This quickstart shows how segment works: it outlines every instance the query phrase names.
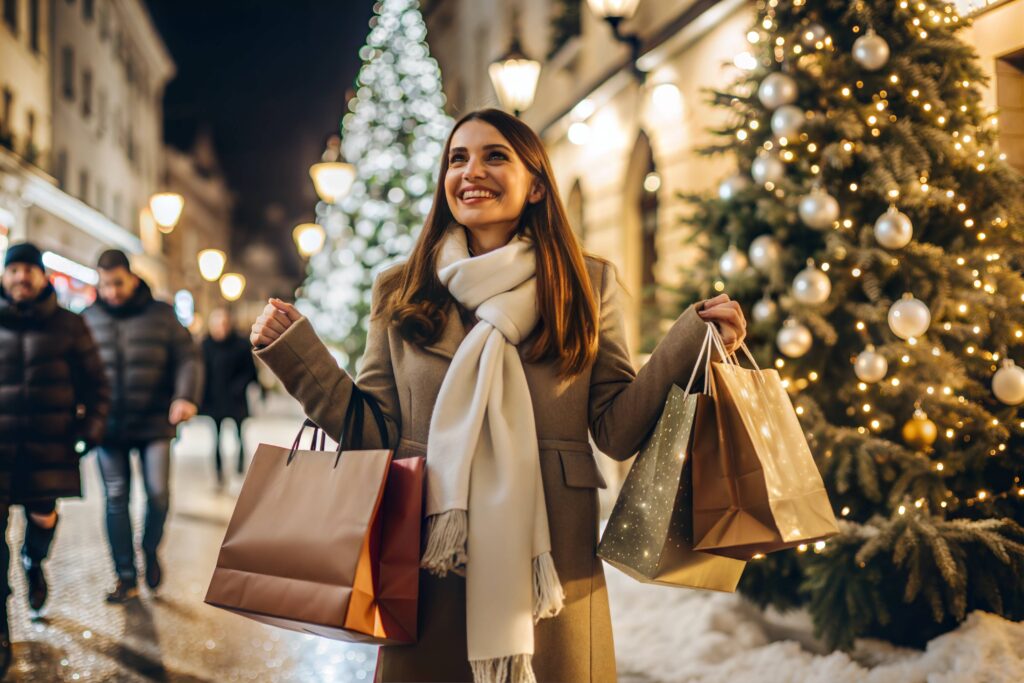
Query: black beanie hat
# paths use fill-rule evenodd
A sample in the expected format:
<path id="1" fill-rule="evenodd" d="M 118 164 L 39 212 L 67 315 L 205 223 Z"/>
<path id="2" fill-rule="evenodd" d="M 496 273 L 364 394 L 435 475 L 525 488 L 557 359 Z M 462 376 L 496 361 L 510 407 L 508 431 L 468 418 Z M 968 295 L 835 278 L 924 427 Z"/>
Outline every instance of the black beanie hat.
<path id="1" fill-rule="evenodd" d="M 12 245 L 7 249 L 4 261 L 4 268 L 13 263 L 24 263 L 36 266 L 45 271 L 42 259 L 42 255 L 40 251 L 34 244 L 27 242 Z"/>

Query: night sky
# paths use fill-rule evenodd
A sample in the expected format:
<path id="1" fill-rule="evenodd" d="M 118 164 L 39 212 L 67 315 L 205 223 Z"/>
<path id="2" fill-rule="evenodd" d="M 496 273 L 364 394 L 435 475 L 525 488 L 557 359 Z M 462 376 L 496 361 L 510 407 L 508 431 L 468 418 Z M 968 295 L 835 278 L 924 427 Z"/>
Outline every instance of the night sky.
<path id="1" fill-rule="evenodd" d="M 338 130 L 347 91 L 352 86 L 360 64 L 357 52 L 366 39 L 373 0 L 146 0 L 149 10 L 176 64 L 177 74 L 167 87 L 165 99 L 165 141 L 174 147 L 189 150 L 199 128 L 210 127 L 224 172 L 238 199 L 235 221 L 235 249 L 255 238 L 265 239 L 290 257 L 281 264 L 293 275 L 299 275 L 300 265 L 291 240 L 291 228 L 298 222 L 313 219 L 316 198 L 307 168 L 321 157 L 325 136 Z"/>

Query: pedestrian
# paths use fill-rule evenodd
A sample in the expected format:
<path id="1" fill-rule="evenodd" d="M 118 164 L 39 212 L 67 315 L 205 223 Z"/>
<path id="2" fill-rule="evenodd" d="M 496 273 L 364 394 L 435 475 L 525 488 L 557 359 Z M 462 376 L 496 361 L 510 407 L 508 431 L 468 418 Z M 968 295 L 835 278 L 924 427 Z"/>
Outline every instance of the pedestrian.
<path id="1" fill-rule="evenodd" d="M 55 291 L 46 278 L 40 250 L 30 242 L 11 245 L 6 252 L 0 290 L 0 521 L 5 532 L 11 505 L 23 505 L 27 516 L 21 556 L 26 575 L 29 605 L 34 612 L 41 610 L 48 596 L 48 587 L 42 564 L 48 554 L 59 519 L 56 508 L 57 498 L 81 496 L 79 458 L 101 440 L 110 403 L 110 388 L 91 333 L 80 316 L 59 306 Z M 0 547 L 2 614 L 0 637 L 0 678 L 11 663 L 11 650 L 7 603 L 11 592 L 8 577 L 10 552 L 5 538 Z"/>
<path id="2" fill-rule="evenodd" d="M 222 462 L 226 457 L 221 448 L 221 436 L 224 422 L 229 420 L 238 444 L 237 473 L 244 474 L 245 464 L 245 453 L 242 443 L 241 424 L 249 415 L 247 387 L 258 378 L 251 347 L 248 341 L 236 331 L 231 313 L 227 308 L 218 308 L 210 312 L 208 323 L 209 333 L 202 343 L 203 363 L 205 372 L 204 395 L 199 414 L 209 416 L 214 421 L 214 461 L 218 486 L 223 484 Z"/>
<path id="3" fill-rule="evenodd" d="M 542 142 L 526 124 L 505 113 L 491 109 L 468 113 L 455 125 L 443 152 L 431 213 L 407 261 L 382 272 L 375 283 L 366 349 L 355 384 L 380 405 L 397 458 L 427 455 L 426 543 L 421 563 L 418 643 L 380 648 L 377 681 L 614 681 L 616 676 L 610 615 L 602 566 L 596 555 L 598 536 L 598 488 L 605 486 L 588 442 L 588 430 L 601 451 L 620 461 L 632 456 L 655 423 L 673 383 L 686 382 L 701 348 L 707 321 L 717 321 L 730 348 L 736 348 L 746 332 L 740 307 L 724 295 L 690 306 L 673 324 L 638 375 L 628 350 L 615 269 L 610 263 L 584 254 L 569 225 Z M 338 366 L 307 320 L 292 305 L 273 298 L 252 326 L 251 340 L 261 358 L 319 426 L 338 439 L 354 383 Z M 381 447 L 374 421 L 366 421 L 362 447 Z"/>
<path id="4" fill-rule="evenodd" d="M 201 385 L 201 361 L 189 332 L 178 320 L 171 305 L 155 300 L 147 283 L 132 272 L 128 258 L 121 250 L 103 251 L 98 261 L 99 280 L 97 301 L 83 313 L 95 336 L 112 388 L 112 407 L 105 437 L 97 455 L 106 495 L 106 526 L 117 579 L 115 588 L 107 597 L 108 602 L 121 603 L 138 595 L 134 545 L 129 509 L 131 481 L 130 453 L 138 452 L 147 502 L 142 542 L 147 586 L 155 590 L 161 582 L 163 574 L 158 555 L 169 506 L 170 447 L 178 424 L 196 415 Z"/>

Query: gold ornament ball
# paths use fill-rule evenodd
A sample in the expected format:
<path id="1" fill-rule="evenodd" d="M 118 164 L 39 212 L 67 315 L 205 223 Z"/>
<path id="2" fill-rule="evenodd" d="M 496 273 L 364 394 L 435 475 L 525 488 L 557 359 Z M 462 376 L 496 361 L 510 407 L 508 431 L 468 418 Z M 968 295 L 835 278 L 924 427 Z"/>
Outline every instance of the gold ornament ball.
<path id="1" fill-rule="evenodd" d="M 931 446 L 936 440 L 938 436 L 938 429 L 935 423 L 929 419 L 923 411 L 915 411 L 914 416 L 903 425 L 902 432 L 903 440 L 910 446 L 919 450 L 924 450 Z"/>

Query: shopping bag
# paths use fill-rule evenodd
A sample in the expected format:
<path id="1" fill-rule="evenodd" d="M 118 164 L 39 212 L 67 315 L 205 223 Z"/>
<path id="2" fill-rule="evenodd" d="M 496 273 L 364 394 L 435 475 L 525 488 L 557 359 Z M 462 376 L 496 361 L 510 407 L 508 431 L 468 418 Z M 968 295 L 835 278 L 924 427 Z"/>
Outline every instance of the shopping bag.
<path id="1" fill-rule="evenodd" d="M 662 413 L 652 433 L 639 452 L 627 476 L 611 513 L 598 547 L 597 556 L 640 582 L 733 592 L 736 588 L 746 562 L 693 550 L 691 452 L 694 434 L 693 428 L 697 414 L 706 412 L 712 401 L 707 394 L 689 394 L 690 387 L 705 355 L 711 351 L 710 336 L 706 338 L 687 387 L 672 386 Z"/>
<path id="2" fill-rule="evenodd" d="M 318 428 L 307 419 L 290 449 L 261 443 L 257 449 L 228 526 L 205 602 L 270 625 L 346 641 L 385 645 L 416 642 L 420 536 L 424 492 L 425 458 L 393 459 L 391 450 L 358 450 L 364 405 L 370 405 L 386 445 L 386 431 L 380 410 L 372 398 L 355 389 L 344 423 L 356 446 L 350 450 L 325 451 L 322 432 L 316 451 Z M 310 449 L 301 451 L 299 441 L 306 426 L 314 426 Z"/>
<path id="3" fill-rule="evenodd" d="M 714 410 L 698 416 L 695 428 L 693 478 L 693 523 L 697 549 L 748 561 L 757 555 L 823 540 L 838 533 L 835 516 L 821 477 L 788 394 L 776 369 L 760 370 L 745 344 L 740 347 L 754 366 L 752 370 L 741 367 L 735 356 L 727 355 L 717 329 L 709 323 L 712 340 L 724 361 L 711 363 L 710 384 Z"/>

